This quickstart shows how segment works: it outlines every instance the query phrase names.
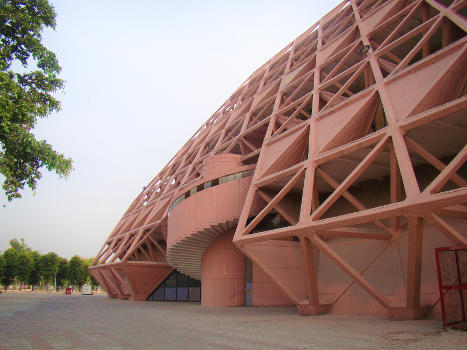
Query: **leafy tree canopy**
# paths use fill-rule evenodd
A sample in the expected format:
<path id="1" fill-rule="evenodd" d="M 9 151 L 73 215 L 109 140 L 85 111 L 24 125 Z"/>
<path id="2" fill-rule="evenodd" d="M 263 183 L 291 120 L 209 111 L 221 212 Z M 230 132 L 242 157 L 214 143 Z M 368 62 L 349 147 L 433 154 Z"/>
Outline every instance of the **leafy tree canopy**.
<path id="1" fill-rule="evenodd" d="M 41 277 L 40 274 L 40 269 L 39 265 L 40 255 L 37 251 L 31 251 L 30 254 L 33 263 L 32 265 L 32 269 L 29 275 L 27 282 L 28 284 L 32 285 L 33 290 L 35 285 L 40 282 Z"/>
<path id="2" fill-rule="evenodd" d="M 5 269 L 5 261 L 2 254 L 0 254 L 0 281 L 1 283 L 4 275 Z"/>
<path id="3" fill-rule="evenodd" d="M 31 249 L 22 239 L 11 239 L 9 242 L 10 247 L 2 254 L 0 254 L 0 284 L 4 286 L 5 290 L 16 281 L 21 283 L 20 288 L 25 284 L 29 284 L 34 291 L 34 286 L 41 282 L 47 286 L 55 280 L 57 289 L 70 284 L 80 287 L 85 283 L 90 283 L 94 286 L 98 286 L 98 282 L 92 277 L 88 269 L 91 265 L 94 258 L 82 258 L 77 255 L 73 256 L 69 261 L 53 252 L 42 255 L 38 252 Z"/>
<path id="4" fill-rule="evenodd" d="M 12 248 L 18 252 L 29 251 L 27 252 L 31 251 L 30 247 L 26 245 L 23 238 L 20 238 L 19 242 L 18 239 L 13 239 L 9 241 L 9 244 L 11 248 Z"/>
<path id="5" fill-rule="evenodd" d="M 51 252 L 44 255 L 41 255 L 39 259 L 39 263 L 40 273 L 45 283 L 47 284 L 53 280 L 57 271 L 58 265 L 58 260 L 59 258 L 56 253 L 52 252 Z"/>
<path id="6" fill-rule="evenodd" d="M 31 272 L 32 272 L 34 265 L 33 266 L 34 263 L 29 251 L 21 251 L 17 253 L 17 262 L 16 275 L 18 279 L 21 283 L 21 286 L 28 281 Z"/>
<path id="7" fill-rule="evenodd" d="M 56 279 L 57 287 L 59 286 L 63 286 L 65 283 L 68 277 L 68 261 L 65 259 L 61 257 L 58 258 L 57 266 L 57 270 Z"/>
<path id="8" fill-rule="evenodd" d="M 41 177 L 40 169 L 45 166 L 47 170 L 56 172 L 59 176 L 66 176 L 72 171 L 72 160 L 57 152 L 44 140 L 37 140 L 32 132 L 39 118 L 43 118 L 60 109 L 60 102 L 52 95 L 57 91 L 63 89 L 65 83 L 58 76 L 61 69 L 55 54 L 41 44 L 41 33 L 44 28 L 55 29 L 55 12 L 53 6 L 46 0 L 0 0 L 0 173 L 5 177 L 3 188 L 9 200 L 22 197 L 20 192 L 26 185 L 34 190 L 37 182 Z"/>
<path id="9" fill-rule="evenodd" d="M 79 256 L 75 255 L 70 259 L 69 264 L 69 279 L 72 284 L 77 286 L 80 287 L 86 282 L 88 275 L 88 271 L 83 261 Z"/>
<path id="10" fill-rule="evenodd" d="M 9 248 L 3 253 L 4 267 L 3 275 L 1 277 L 1 281 L 4 286 L 6 291 L 8 285 L 10 285 L 13 281 L 16 276 L 17 271 L 18 257 L 18 253 L 14 248 Z"/>

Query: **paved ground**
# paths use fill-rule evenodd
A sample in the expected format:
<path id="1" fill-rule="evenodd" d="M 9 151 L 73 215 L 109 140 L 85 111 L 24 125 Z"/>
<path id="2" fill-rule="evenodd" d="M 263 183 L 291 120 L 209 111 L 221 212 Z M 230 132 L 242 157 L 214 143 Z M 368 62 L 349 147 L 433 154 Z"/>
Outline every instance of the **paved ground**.
<path id="1" fill-rule="evenodd" d="M 371 317 L 328 315 L 313 317 L 299 316 L 294 308 L 202 308 L 199 304 L 183 303 L 121 301 L 100 296 L 38 294 L 9 292 L 0 294 L 0 349 L 193 349 L 397 349 L 466 349 L 467 339 L 465 332 L 452 330 L 442 331 L 440 322 L 428 320 L 408 321 L 394 321 Z"/>

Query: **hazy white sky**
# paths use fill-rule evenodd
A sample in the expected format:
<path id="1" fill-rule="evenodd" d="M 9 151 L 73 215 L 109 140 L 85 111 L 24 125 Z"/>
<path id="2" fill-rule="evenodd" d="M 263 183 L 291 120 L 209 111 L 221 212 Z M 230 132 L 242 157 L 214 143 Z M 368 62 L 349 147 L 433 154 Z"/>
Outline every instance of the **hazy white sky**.
<path id="1" fill-rule="evenodd" d="M 67 181 L 44 171 L 35 195 L 25 189 L 22 199 L 10 202 L 0 193 L 0 252 L 6 249 L 10 238 L 24 238 L 28 245 L 43 253 L 51 251 L 68 258 L 75 254 L 85 257 L 94 256 L 123 213 L 140 191 L 170 159 L 203 122 L 207 120 L 249 75 L 341 1 L 298 0 L 226 1 L 82 0 L 78 1 L 56 0 L 54 4 L 57 14 L 57 29 L 44 33 L 44 44 L 56 53 L 63 68 L 61 76 L 67 81 L 64 94 L 59 97 L 62 102 L 62 111 L 39 122 L 36 131 L 38 138 L 48 140 L 57 150 L 74 159 L 74 170 Z"/>

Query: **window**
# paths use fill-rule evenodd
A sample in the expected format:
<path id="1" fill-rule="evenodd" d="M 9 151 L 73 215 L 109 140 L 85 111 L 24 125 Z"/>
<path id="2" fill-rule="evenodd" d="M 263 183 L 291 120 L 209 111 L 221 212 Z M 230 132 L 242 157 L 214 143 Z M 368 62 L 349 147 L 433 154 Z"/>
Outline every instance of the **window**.
<path id="1" fill-rule="evenodd" d="M 153 301 L 182 301 L 201 302 L 201 281 L 191 278 L 176 270 L 174 270 L 166 279 L 163 283 L 160 284 L 147 299 Z"/>
<path id="2" fill-rule="evenodd" d="M 182 201 L 187 198 L 197 193 L 209 188 L 214 187 L 218 185 L 237 180 L 253 175 L 254 170 L 248 170 L 232 174 L 226 175 L 222 177 L 215 179 L 209 181 L 192 188 L 188 191 L 176 199 L 169 208 L 169 213 Z"/>
<path id="3" fill-rule="evenodd" d="M 179 203 L 185 199 L 185 194 L 182 195 L 176 199 L 173 203 L 169 208 L 169 212 L 173 210 Z"/>

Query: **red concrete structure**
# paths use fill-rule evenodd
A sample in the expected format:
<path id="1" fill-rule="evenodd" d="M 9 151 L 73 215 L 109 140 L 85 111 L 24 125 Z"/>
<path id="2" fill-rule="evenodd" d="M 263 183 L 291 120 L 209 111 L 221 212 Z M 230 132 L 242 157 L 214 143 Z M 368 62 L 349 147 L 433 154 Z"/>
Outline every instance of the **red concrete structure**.
<path id="1" fill-rule="evenodd" d="M 438 246 L 466 246 L 467 193 L 466 170 L 467 151 L 466 138 L 467 3 L 463 0 L 352 0 L 343 2 L 253 73 L 186 143 L 132 203 L 98 253 L 92 273 L 111 297 L 145 300 L 171 272 L 173 268 L 201 282 L 201 304 L 208 306 L 265 305 L 296 305 L 301 314 L 316 314 L 326 312 L 387 315 L 397 318 L 439 317 L 439 299 L 434 250 Z"/>

